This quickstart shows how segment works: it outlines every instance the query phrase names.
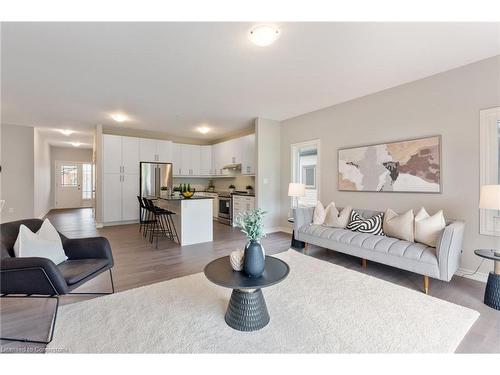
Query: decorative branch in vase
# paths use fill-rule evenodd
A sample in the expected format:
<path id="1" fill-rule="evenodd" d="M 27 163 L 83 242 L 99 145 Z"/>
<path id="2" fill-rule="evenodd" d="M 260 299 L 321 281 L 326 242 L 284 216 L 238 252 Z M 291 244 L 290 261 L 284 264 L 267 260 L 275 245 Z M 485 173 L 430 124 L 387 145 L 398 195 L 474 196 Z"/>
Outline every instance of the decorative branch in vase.
<path id="1" fill-rule="evenodd" d="M 237 225 L 246 236 L 248 240 L 244 250 L 243 269 L 246 274 L 250 277 L 260 277 L 264 271 L 265 265 L 265 253 L 260 241 L 261 238 L 265 237 L 263 226 L 263 216 L 267 213 L 260 208 L 240 213 L 236 218 Z"/>

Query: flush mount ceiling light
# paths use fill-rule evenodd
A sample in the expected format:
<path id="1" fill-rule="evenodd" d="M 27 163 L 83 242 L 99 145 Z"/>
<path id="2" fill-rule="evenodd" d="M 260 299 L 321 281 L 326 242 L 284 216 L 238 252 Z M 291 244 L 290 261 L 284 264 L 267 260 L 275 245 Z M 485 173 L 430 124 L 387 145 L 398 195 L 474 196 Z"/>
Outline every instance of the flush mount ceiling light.
<path id="1" fill-rule="evenodd" d="M 76 132 L 68 129 L 62 129 L 58 131 L 60 132 L 60 133 L 66 136 L 68 136 Z"/>
<path id="2" fill-rule="evenodd" d="M 110 115 L 110 117 L 115 121 L 121 123 L 129 120 L 128 116 L 122 113 L 115 113 Z"/>
<path id="3" fill-rule="evenodd" d="M 275 42 L 279 38 L 280 34 L 280 30 L 274 26 L 268 25 L 257 25 L 251 29 L 249 33 L 249 37 L 250 41 L 258 46 L 267 46 Z"/>
<path id="4" fill-rule="evenodd" d="M 206 126 L 202 126 L 197 129 L 201 134 L 207 134 L 210 130 L 211 129 Z"/>
<path id="5" fill-rule="evenodd" d="M 71 142 L 72 146 L 77 147 L 78 147 L 82 144 L 79 142 Z"/>

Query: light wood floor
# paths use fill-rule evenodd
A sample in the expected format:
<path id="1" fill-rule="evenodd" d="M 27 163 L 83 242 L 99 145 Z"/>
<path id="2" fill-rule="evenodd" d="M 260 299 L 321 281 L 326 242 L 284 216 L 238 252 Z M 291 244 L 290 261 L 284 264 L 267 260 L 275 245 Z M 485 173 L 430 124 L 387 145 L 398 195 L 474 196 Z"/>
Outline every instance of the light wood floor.
<path id="1" fill-rule="evenodd" d="M 71 210 L 53 210 L 47 216 L 57 229 L 69 237 L 105 236 L 111 244 L 115 261 L 113 272 L 116 292 L 121 291 L 199 272 L 211 260 L 228 254 L 236 248 L 243 248 L 245 240 L 239 230 L 214 222 L 214 242 L 182 247 L 167 240 L 160 241 L 158 249 L 145 240 L 139 232 L 139 226 L 135 224 L 95 229 L 90 209 L 73 209 Z M 485 306 L 482 302 L 485 284 L 461 277 L 454 277 L 450 283 L 431 280 L 430 295 L 461 305 L 468 307 L 480 312 L 481 316 L 464 339 L 456 352 L 475 353 L 500 353 L 500 312 Z M 18 334 L 28 337 L 46 338 L 49 322 L 52 311 L 53 301 L 7 300 L 3 299 L 1 307 L 1 324 L 2 336 Z M 310 245 L 309 255 L 416 290 L 422 290 L 422 276 L 379 264 L 368 262 L 368 267 L 363 269 L 358 258 Z M 290 235 L 281 232 L 268 235 L 263 241 L 267 254 L 273 254 L 287 250 L 290 245 Z M 0 341 L 2 352 L 44 352 L 44 345 Z M 77 291 L 109 291 L 109 276 L 106 272 Z M 98 297 L 78 296 L 63 296 L 61 300 L 61 305 Z"/>

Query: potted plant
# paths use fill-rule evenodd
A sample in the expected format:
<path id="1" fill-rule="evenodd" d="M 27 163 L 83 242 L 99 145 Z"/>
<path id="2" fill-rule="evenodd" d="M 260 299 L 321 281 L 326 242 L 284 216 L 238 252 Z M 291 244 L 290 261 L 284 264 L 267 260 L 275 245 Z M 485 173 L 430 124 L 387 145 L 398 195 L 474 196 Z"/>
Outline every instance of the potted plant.
<path id="1" fill-rule="evenodd" d="M 235 189 L 235 185 L 231 184 L 230 186 L 229 184 L 229 189 L 230 193 L 234 193 Z"/>
<path id="2" fill-rule="evenodd" d="M 253 187 L 251 185 L 247 185 L 246 188 L 248 194 L 253 194 Z"/>
<path id="3" fill-rule="evenodd" d="M 260 243 L 260 239 L 265 236 L 263 228 L 263 217 L 266 212 L 259 208 L 238 214 L 236 221 L 237 225 L 246 236 L 248 240 L 244 250 L 243 269 L 246 274 L 250 277 L 260 277 L 264 271 L 265 265 L 265 256 L 263 247 Z"/>

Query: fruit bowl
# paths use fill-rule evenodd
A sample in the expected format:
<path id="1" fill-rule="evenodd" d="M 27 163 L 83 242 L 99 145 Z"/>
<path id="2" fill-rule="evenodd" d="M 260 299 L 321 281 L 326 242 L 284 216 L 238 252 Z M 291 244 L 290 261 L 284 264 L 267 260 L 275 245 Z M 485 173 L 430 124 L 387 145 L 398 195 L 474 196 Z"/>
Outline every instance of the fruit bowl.
<path id="1" fill-rule="evenodd" d="M 184 198 L 188 199 L 192 197 L 194 195 L 194 191 L 184 191 L 186 192 L 181 192 L 181 194 Z"/>

